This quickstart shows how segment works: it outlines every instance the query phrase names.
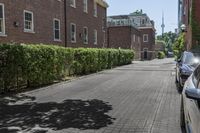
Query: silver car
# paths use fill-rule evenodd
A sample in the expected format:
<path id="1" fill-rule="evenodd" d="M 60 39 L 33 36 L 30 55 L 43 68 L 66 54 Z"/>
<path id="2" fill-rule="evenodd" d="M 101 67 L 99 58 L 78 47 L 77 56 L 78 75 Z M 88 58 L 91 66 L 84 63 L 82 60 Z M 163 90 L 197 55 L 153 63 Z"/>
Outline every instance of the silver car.
<path id="1" fill-rule="evenodd" d="M 185 85 L 184 85 L 181 97 L 181 113 L 180 117 L 181 119 L 180 123 L 183 129 L 184 127 L 187 133 L 200 133 L 200 65 L 199 65 L 188 79 L 185 83 Z"/>

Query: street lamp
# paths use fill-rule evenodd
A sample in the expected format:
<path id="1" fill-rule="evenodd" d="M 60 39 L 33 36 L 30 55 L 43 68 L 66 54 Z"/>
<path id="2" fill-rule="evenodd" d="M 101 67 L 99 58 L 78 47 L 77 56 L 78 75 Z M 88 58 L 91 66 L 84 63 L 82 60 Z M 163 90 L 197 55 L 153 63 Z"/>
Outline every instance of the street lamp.
<path id="1" fill-rule="evenodd" d="M 187 32 L 186 27 L 186 25 L 184 24 L 182 24 L 181 27 L 180 27 L 182 32 Z"/>

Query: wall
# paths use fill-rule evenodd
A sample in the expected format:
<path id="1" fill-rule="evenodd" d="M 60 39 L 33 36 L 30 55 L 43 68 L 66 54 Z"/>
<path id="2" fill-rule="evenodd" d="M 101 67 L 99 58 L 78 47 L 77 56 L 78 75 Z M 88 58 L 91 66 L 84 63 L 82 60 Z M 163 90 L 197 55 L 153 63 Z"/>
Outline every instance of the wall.
<path id="1" fill-rule="evenodd" d="M 76 30 L 77 28 L 76 35 L 76 43 L 72 43 L 70 39 L 70 28 L 67 29 L 67 43 L 69 47 L 107 47 L 106 43 L 106 29 L 103 29 L 103 25 L 107 24 L 106 23 L 106 8 L 103 7 L 97 4 L 97 17 L 94 17 L 94 0 L 88 0 L 88 13 L 83 12 L 83 1 L 79 0 L 77 0 L 76 3 L 76 8 L 71 7 L 69 3 L 67 3 L 67 27 L 70 27 L 70 23 L 72 23 L 76 24 Z M 86 27 L 84 26 L 88 27 L 88 29 L 89 37 L 88 35 L 89 40 L 88 44 L 83 44 L 82 34 L 83 32 L 83 27 Z M 96 29 L 98 33 L 98 42 L 96 46 L 94 43 L 94 29 Z M 68 0 L 67 2 L 69 2 Z"/>
<path id="2" fill-rule="evenodd" d="M 5 25 L 6 23 L 5 29 L 6 37 L 1 37 L 0 35 L 0 42 L 8 42 L 29 43 L 43 43 L 47 44 L 51 43 L 55 44 L 62 45 L 65 43 L 64 32 L 64 16 L 63 14 L 64 10 L 63 1 L 53 0 L 48 0 L 48 2 L 45 0 L 34 0 L 34 2 L 31 0 L 0 0 L 0 3 L 4 3 L 5 13 Z M 24 10 L 27 10 L 33 12 L 34 20 L 34 33 L 30 33 L 24 32 L 24 15 L 23 17 Z M 61 37 L 61 41 L 54 41 L 53 22 L 54 17 L 61 20 L 61 32 L 60 30 Z M 20 23 L 19 24 L 18 28 L 14 26 L 14 22 Z"/>

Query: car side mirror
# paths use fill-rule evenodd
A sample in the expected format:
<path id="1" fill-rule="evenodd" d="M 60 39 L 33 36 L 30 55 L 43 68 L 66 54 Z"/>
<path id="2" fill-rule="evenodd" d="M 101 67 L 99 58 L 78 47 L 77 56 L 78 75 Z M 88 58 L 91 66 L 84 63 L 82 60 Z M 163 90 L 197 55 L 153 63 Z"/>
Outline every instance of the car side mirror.
<path id="1" fill-rule="evenodd" d="M 187 88 L 185 91 L 186 96 L 187 98 L 200 101 L 200 89 L 194 88 Z"/>

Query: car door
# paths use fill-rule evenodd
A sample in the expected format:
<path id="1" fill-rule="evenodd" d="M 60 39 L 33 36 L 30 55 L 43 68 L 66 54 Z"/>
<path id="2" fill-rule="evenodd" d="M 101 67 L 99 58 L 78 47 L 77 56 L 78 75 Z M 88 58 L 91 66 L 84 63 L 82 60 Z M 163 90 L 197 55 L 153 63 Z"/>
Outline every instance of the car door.
<path id="1" fill-rule="evenodd" d="M 194 100 L 187 98 L 186 102 L 187 108 L 186 106 L 187 110 L 185 113 L 187 114 L 185 114 L 187 118 L 186 117 L 187 122 L 186 120 L 189 130 L 193 131 L 191 132 L 194 133 L 200 133 L 200 102 L 196 100 Z M 194 80 L 195 80 L 198 82 L 196 83 L 193 81 L 194 84 L 197 89 L 200 89 L 200 81 L 199 83 L 200 75 L 200 65 L 194 72 Z M 185 85 L 187 86 L 185 87 L 191 87 L 189 86 Z"/>
<path id="2" fill-rule="evenodd" d="M 179 59 L 176 65 L 176 76 L 179 83 L 180 81 L 179 82 L 180 77 L 179 79 L 180 73 L 180 68 L 183 62 L 184 56 L 184 55 L 183 53 L 180 59 Z"/>

